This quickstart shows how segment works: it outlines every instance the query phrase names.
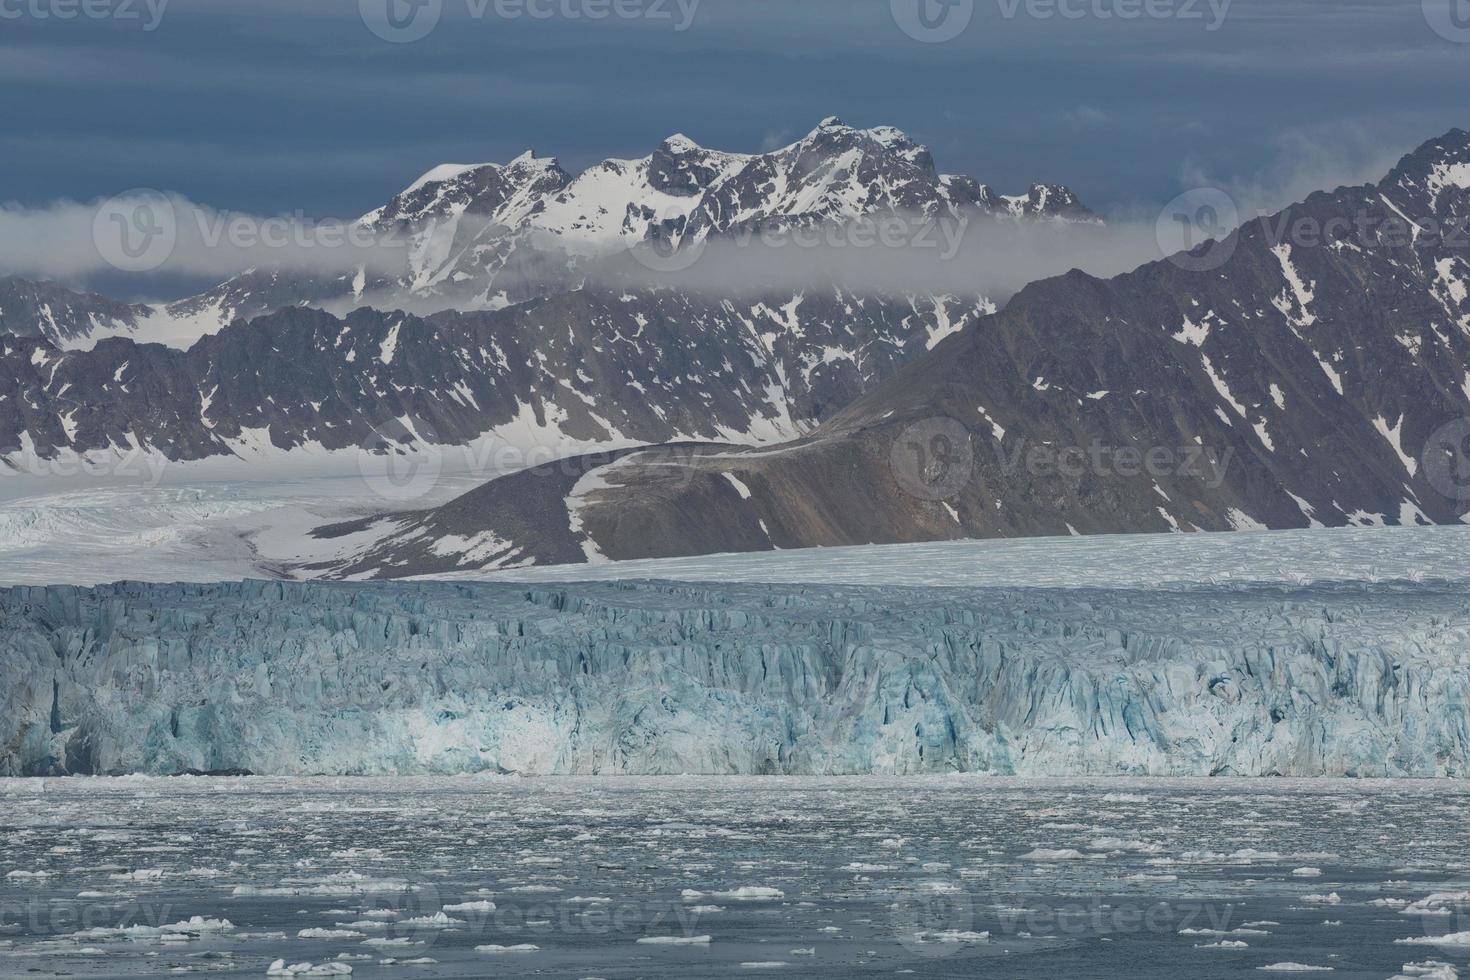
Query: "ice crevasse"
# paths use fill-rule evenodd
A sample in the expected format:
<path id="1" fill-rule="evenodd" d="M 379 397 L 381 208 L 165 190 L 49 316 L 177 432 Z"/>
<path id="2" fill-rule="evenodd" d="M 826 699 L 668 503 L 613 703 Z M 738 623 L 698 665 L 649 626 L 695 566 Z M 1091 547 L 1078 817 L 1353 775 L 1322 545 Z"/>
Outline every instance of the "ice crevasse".
<path id="1" fill-rule="evenodd" d="M 433 774 L 910 773 L 1449 776 L 1470 774 L 1470 592 L 1450 583 L 1196 586 L 1160 590 L 842 587 L 644 582 L 550 585 L 418 583 L 351 584 L 248 582 L 219 584 L 0 588 L 0 776 L 245 770 L 261 774 Z"/>

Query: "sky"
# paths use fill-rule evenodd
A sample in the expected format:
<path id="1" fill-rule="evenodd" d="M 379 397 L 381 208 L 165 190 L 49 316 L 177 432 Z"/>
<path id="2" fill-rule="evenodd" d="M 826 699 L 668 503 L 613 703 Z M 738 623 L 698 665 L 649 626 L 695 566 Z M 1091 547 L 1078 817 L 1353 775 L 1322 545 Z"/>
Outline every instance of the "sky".
<path id="1" fill-rule="evenodd" d="M 505 161 L 530 148 L 574 172 L 607 157 L 641 157 L 674 131 L 712 147 L 747 151 L 784 145 L 834 113 L 853 125 L 895 125 L 931 147 L 941 171 L 968 174 L 1012 194 L 1037 181 L 1067 183 L 1090 207 L 1111 215 L 1146 212 L 1191 187 L 1210 182 L 1280 205 L 1319 187 L 1376 177 L 1405 151 L 1455 126 L 1470 128 L 1470 0 L 577 0 L 0 0 L 0 205 L 26 210 L 90 201 L 141 186 L 177 194 L 217 209 L 349 219 L 377 206 L 436 163 Z"/>

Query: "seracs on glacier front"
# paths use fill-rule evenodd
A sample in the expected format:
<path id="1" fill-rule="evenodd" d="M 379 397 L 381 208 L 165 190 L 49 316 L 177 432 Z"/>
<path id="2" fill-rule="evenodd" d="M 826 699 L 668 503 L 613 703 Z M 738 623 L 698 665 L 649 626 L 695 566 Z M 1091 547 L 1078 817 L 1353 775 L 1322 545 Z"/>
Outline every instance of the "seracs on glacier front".
<path id="1" fill-rule="evenodd" d="M 1154 589 L 909 589 L 886 587 L 632 582 L 565 585 L 410 583 L 359 585 L 247 582 L 221 584 L 22 587 L 0 591 L 0 775 L 248 770 L 264 774 L 522 773 L 565 774 L 986 772 L 1020 774 L 1460 776 L 1470 770 L 1469 594 L 1453 583 L 1248 584 Z"/>

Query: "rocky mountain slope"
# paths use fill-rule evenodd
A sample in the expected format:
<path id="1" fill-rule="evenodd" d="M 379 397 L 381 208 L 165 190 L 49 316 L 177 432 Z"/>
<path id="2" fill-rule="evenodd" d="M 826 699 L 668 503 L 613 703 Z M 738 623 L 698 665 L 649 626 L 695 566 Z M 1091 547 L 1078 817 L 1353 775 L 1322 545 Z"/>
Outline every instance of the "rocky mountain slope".
<path id="1" fill-rule="evenodd" d="M 23 470 L 48 459 L 96 459 L 137 448 L 177 461 L 235 454 L 250 458 L 337 450 L 442 452 L 487 438 L 526 451 L 569 445 L 623 445 L 681 440 L 772 442 L 795 437 L 946 335 L 987 311 L 977 300 L 861 298 L 837 293 L 732 302 L 667 290 L 620 292 L 582 289 L 496 311 L 439 313 L 427 318 L 363 309 L 342 318 L 310 308 L 291 308 L 205 336 L 187 351 L 112 337 L 87 350 L 63 350 L 43 337 L 0 336 L 0 457 Z"/>
<path id="2" fill-rule="evenodd" d="M 1470 134 L 1457 130 L 1413 152 L 1380 183 L 1319 193 L 1277 215 L 1251 221 L 1226 240 L 1104 282 L 1078 272 L 1031 285 L 999 313 L 968 326 L 796 443 L 775 448 L 699 451 L 676 460 L 635 454 L 589 467 L 548 522 L 577 529 L 586 555 L 616 559 L 833 545 L 1052 534 L 1459 521 L 1470 505 L 1464 466 L 1470 409 Z M 447 551 L 465 568 L 545 561 L 530 533 L 495 554 L 456 550 L 455 544 L 510 525 L 494 483 L 443 509 L 380 525 L 384 536 L 345 567 L 357 574 L 396 575 L 443 568 Z"/>
<path id="3" fill-rule="evenodd" d="M 826 279 L 798 288 L 694 289 L 648 277 L 701 257 L 708 243 L 760 231 L 829 226 L 878 217 L 1083 223 L 1097 221 L 1065 188 L 1039 185 L 1022 197 L 1006 198 L 971 179 L 938 174 L 927 150 L 893 128 L 858 130 L 829 119 L 797 144 L 751 156 L 712 151 L 675 136 L 641 160 L 609 160 L 574 177 L 553 161 L 526 154 L 506 165 L 439 166 L 358 223 L 404 265 L 398 273 L 255 268 L 201 295 L 163 307 L 129 306 L 12 279 L 0 288 L 0 460 L 24 468 L 37 461 L 145 450 L 172 461 L 295 450 L 382 449 L 386 446 L 459 447 L 482 438 L 504 438 L 519 446 L 617 446 L 685 439 L 768 442 L 796 437 L 953 331 L 995 308 L 981 295 L 878 295 Z M 451 311 L 419 316 L 370 312 L 447 307 Z"/>

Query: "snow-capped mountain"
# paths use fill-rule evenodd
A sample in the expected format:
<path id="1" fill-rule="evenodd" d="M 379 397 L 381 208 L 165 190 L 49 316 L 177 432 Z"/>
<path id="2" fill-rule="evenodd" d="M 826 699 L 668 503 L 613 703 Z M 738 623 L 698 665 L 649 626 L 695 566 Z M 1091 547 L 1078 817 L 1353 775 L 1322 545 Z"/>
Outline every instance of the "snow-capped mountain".
<path id="1" fill-rule="evenodd" d="M 164 305 L 115 311 L 101 297 L 50 302 L 57 324 L 52 328 L 43 296 L 28 302 L 13 298 L 0 318 L 0 331 L 45 336 L 62 347 L 88 347 L 106 335 L 184 347 L 232 322 L 295 306 L 317 306 L 344 313 L 361 306 L 417 311 L 495 309 L 579 287 L 596 268 L 617 279 L 622 258 L 635 249 L 656 248 L 666 253 L 699 248 L 723 236 L 826 225 L 890 216 L 1096 223 L 1100 220 L 1063 187 L 1037 184 L 1021 196 L 1004 197 L 973 178 L 938 174 L 929 151 L 895 128 L 855 129 L 832 117 L 792 145 L 766 153 L 744 154 L 705 149 L 683 135 L 671 136 L 642 159 L 604 161 L 575 176 L 529 151 L 507 164 L 437 165 L 356 225 L 372 242 L 371 259 L 333 273 L 260 265 L 196 296 Z M 54 311 L 77 306 L 76 324 Z"/>
<path id="2" fill-rule="evenodd" d="M 311 447 L 342 449 L 381 442 L 375 427 L 416 418 L 426 442 L 456 445 L 513 429 L 526 439 L 525 418 L 536 418 L 536 439 L 596 446 L 701 438 L 762 442 L 795 437 L 994 304 L 982 296 L 864 296 L 836 284 L 728 296 L 649 282 L 629 252 L 652 246 L 672 253 L 750 230 L 833 224 L 877 215 L 980 216 L 1006 221 L 1095 222 L 1066 189 L 1038 186 L 1022 197 L 1003 198 L 972 179 L 938 174 L 927 150 L 893 128 L 855 130 L 833 119 L 786 148 L 753 156 L 708 150 L 676 135 L 639 160 L 608 160 L 574 177 L 552 160 L 526 153 L 507 164 L 437 166 L 359 223 L 405 263 L 401 275 L 360 268 L 330 275 L 283 268 L 255 268 L 198 296 L 161 307 L 126 307 L 93 297 L 52 297 L 6 303 L 10 337 L 0 340 L 0 454 L 45 459 L 141 446 L 170 459 Z M 416 310 L 422 306 L 458 309 L 426 318 L 346 313 L 363 308 Z"/>
<path id="3" fill-rule="evenodd" d="M 929 151 L 895 128 L 854 129 L 831 117 L 797 143 L 765 154 L 740 154 L 706 149 L 680 133 L 665 140 L 649 156 L 632 160 L 608 159 L 572 178 L 554 161 L 527 153 L 506 165 L 446 166 L 428 172 L 386 206 L 363 217 L 362 223 L 385 235 L 402 236 L 409 244 L 409 273 L 401 288 L 414 295 L 452 298 L 458 306 L 499 306 L 577 279 L 591 261 L 653 244 L 669 252 L 698 248 L 714 238 L 750 232 L 830 225 L 881 216 L 1052 220 L 1088 223 L 1099 221 L 1065 188 L 1037 184 L 1020 197 L 1003 197 L 973 179 L 938 174 Z"/>
<path id="4" fill-rule="evenodd" d="M 615 559 L 830 545 L 1076 533 L 1457 522 L 1470 508 L 1470 492 L 1463 492 L 1470 395 L 1470 135 L 1458 129 L 1419 148 L 1378 184 L 1341 188 L 1246 225 L 1226 240 L 1106 281 L 1076 272 L 1027 287 L 1002 311 L 971 324 L 793 445 L 762 449 L 633 454 L 588 463 L 543 527 L 526 532 L 516 500 L 541 497 L 505 481 L 490 483 L 459 502 L 383 526 L 384 537 L 343 569 L 387 575 L 567 559 L 548 529 L 574 529 L 576 552 Z M 488 534 L 503 544 L 494 554 L 441 545 Z M 1230 253 L 1221 263 L 1200 262 L 1222 246 Z"/>

